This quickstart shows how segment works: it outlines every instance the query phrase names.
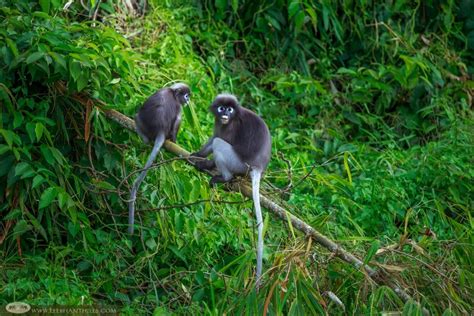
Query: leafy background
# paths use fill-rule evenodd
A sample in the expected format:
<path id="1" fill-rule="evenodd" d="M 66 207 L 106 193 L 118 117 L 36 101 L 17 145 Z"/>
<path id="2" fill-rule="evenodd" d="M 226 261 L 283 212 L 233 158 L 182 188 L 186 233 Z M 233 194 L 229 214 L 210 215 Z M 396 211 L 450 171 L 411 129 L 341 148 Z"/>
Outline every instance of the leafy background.
<path id="1" fill-rule="evenodd" d="M 470 314 L 473 302 L 473 186 L 474 4 L 473 0 L 421 1 L 281 1 L 120 1 L 0 0 L 0 106 L 0 305 L 20 300 L 35 305 L 62 305 L 101 304 L 118 306 L 124 314 L 345 314 L 375 314 L 392 311 L 408 315 L 421 314 L 414 302 L 403 303 L 391 289 L 371 283 L 361 272 L 344 263 L 265 212 L 264 288 L 257 293 L 253 289 L 255 225 L 251 202 L 241 196 L 206 186 L 208 178 L 164 151 L 160 155 L 158 165 L 148 176 L 137 199 L 139 234 L 130 240 L 126 234 L 127 213 L 125 201 L 133 179 L 151 150 L 134 135 L 108 119 L 89 100 L 101 99 L 107 107 L 132 116 L 147 97 L 163 86 L 181 80 L 192 86 L 193 104 L 185 109 L 178 144 L 191 151 L 198 149 L 212 131 L 212 119 L 206 108 L 218 92 L 228 91 L 238 95 L 242 103 L 266 119 L 273 137 L 273 156 L 261 190 L 307 222 L 409 289 L 411 295 L 434 314 Z M 343 305 L 330 298 L 333 293 Z"/>

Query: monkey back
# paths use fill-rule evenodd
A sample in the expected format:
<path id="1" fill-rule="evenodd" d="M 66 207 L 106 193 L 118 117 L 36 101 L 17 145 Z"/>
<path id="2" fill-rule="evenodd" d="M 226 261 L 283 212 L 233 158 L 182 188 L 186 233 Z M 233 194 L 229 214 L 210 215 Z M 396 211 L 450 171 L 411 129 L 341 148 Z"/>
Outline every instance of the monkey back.
<path id="1" fill-rule="evenodd" d="M 137 131 L 144 140 L 146 142 L 155 140 L 158 134 L 163 133 L 166 138 L 170 138 L 173 126 L 181 111 L 181 107 L 170 88 L 163 88 L 148 98 L 135 117 Z"/>

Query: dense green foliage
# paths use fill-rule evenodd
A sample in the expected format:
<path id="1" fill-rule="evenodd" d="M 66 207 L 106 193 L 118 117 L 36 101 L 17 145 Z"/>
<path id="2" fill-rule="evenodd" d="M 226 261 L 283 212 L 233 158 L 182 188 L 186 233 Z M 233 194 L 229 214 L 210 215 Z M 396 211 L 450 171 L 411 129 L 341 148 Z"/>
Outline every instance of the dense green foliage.
<path id="1" fill-rule="evenodd" d="M 142 144 L 137 136 L 110 120 L 90 100 L 101 99 L 107 106 L 131 116 L 153 91 L 174 81 L 186 81 L 192 88 L 193 104 L 185 109 L 178 144 L 191 151 L 198 149 L 211 132 L 213 120 L 206 109 L 218 91 L 230 91 L 266 120 L 273 136 L 273 158 L 265 177 L 264 192 L 308 223 L 408 288 L 410 295 L 435 314 L 469 314 L 473 308 L 474 260 L 473 179 L 474 1 L 295 1 L 149 1 L 138 1 L 136 13 L 125 6 L 126 1 L 76 1 L 67 10 L 60 0 L 0 1 L 0 306 L 16 300 L 36 305 L 108 304 L 118 306 L 125 314 L 263 314 L 344 314 L 342 308 L 331 300 L 328 291 L 340 298 L 348 314 L 379 314 L 383 311 L 399 311 L 409 316 L 421 312 L 413 302 L 403 303 L 391 289 L 374 285 L 366 276 L 265 212 L 264 286 L 258 294 L 254 292 L 255 228 L 252 203 L 222 189 L 209 189 L 207 177 L 165 152 L 159 155 L 159 165 L 148 175 L 137 200 L 139 235 L 130 240 L 126 234 L 128 189 L 151 148 Z"/>

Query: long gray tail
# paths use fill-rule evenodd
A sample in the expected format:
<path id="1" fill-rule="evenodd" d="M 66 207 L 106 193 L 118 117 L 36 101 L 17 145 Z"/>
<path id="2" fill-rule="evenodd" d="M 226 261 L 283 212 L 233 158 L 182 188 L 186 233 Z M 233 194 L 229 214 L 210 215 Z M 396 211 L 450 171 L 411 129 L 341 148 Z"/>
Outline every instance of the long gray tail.
<path id="1" fill-rule="evenodd" d="M 132 188 L 130 195 L 130 199 L 128 203 L 129 209 L 129 225 L 128 230 L 129 234 L 133 234 L 134 230 L 135 205 L 135 202 L 138 189 L 141 183 L 144 179 L 149 169 L 153 163 L 159 151 L 165 140 L 164 134 L 160 134 L 156 137 L 152 151 L 145 165 L 143 170 L 135 181 Z"/>
<path id="2" fill-rule="evenodd" d="M 259 190 L 262 171 L 260 170 L 251 170 L 252 188 L 252 194 L 255 208 L 255 212 L 257 223 L 258 238 L 257 243 L 257 253 L 256 276 L 256 289 L 258 290 L 261 282 L 263 251 L 264 246 L 263 239 L 263 222 L 260 203 L 260 199 Z"/>

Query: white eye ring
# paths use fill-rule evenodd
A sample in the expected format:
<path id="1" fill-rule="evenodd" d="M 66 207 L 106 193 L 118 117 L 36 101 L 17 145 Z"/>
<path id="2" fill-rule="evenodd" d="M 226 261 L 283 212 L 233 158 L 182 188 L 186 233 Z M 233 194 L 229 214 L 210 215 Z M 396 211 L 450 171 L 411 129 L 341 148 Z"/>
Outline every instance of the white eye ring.
<path id="1" fill-rule="evenodd" d="M 224 107 L 223 106 L 219 106 L 218 108 L 218 112 L 223 112 L 224 111 Z"/>
<path id="2" fill-rule="evenodd" d="M 229 107 L 228 110 L 229 113 L 233 113 L 234 109 L 231 107 Z"/>

